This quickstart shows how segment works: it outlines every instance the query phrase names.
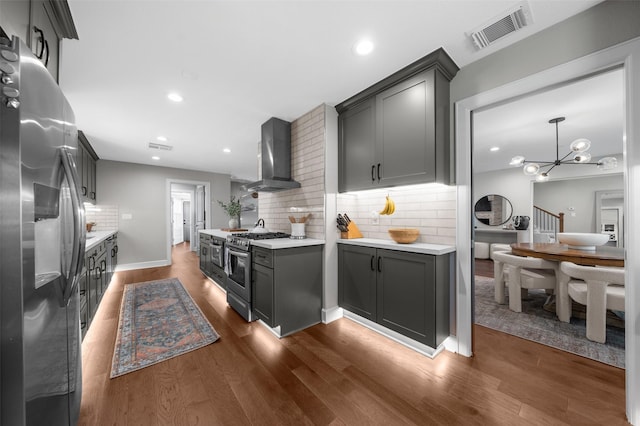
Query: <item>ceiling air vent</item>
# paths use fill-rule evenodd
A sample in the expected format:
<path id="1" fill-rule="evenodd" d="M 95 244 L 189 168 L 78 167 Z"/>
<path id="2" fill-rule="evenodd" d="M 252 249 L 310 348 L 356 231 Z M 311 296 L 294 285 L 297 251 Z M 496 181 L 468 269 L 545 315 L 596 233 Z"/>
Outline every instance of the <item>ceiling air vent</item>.
<path id="1" fill-rule="evenodd" d="M 154 149 L 161 150 L 170 151 L 174 148 L 172 146 L 168 145 L 160 144 L 151 142 L 148 144 L 149 148 Z"/>
<path id="2" fill-rule="evenodd" d="M 488 46 L 507 35 L 515 32 L 526 26 L 530 25 L 533 22 L 531 12 L 527 2 L 523 2 L 515 7 L 508 10 L 470 32 L 466 34 L 470 36 L 475 46 L 478 50 Z"/>

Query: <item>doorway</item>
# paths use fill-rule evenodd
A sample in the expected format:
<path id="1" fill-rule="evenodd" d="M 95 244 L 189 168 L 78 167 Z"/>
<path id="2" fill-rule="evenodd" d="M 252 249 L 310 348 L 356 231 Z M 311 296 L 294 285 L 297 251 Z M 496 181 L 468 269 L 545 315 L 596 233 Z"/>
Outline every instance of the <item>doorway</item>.
<path id="1" fill-rule="evenodd" d="M 548 297 L 544 290 L 532 289 L 522 296 L 522 312 L 513 312 L 505 303 L 498 303 L 493 296 L 493 263 L 488 246 L 499 244 L 499 250 L 505 249 L 504 243 L 531 242 L 555 241 L 555 232 L 536 222 L 535 207 L 564 216 L 564 232 L 596 233 L 594 190 L 611 187 L 622 188 L 621 166 L 609 171 L 595 166 L 598 160 L 605 157 L 619 157 L 618 164 L 623 164 L 623 138 L 624 96 L 623 69 L 617 68 L 580 78 L 474 110 L 472 132 L 473 147 L 472 164 L 472 190 L 474 203 L 490 194 L 496 194 L 507 200 L 515 218 L 527 218 L 527 229 L 516 231 L 510 218 L 501 216 L 495 223 L 476 222 L 474 228 L 475 253 L 474 258 L 474 323 L 620 367 L 624 366 L 624 321 L 617 318 L 608 319 L 607 343 L 600 346 L 585 337 L 584 306 L 576 306 L 571 324 L 560 322 L 555 315 L 555 299 Z M 586 163 L 574 163 L 570 145 L 573 140 L 590 140 L 590 149 L 580 154 L 594 158 Z M 527 175 L 521 166 L 511 166 L 509 161 L 516 156 L 535 161 L 546 175 Z M 484 276 L 478 269 L 484 262 L 491 264 Z M 566 163 L 552 163 L 558 158 L 567 158 Z M 555 117 L 562 117 L 564 123 L 559 127 Z M 617 171 L 616 178 L 611 175 Z"/>
<path id="2" fill-rule="evenodd" d="M 191 209 L 191 205 L 194 197 L 195 197 L 195 189 L 190 191 L 178 190 L 173 189 L 173 185 L 172 184 L 171 199 L 172 235 L 172 245 L 176 245 L 185 242 L 191 242 L 193 239 L 193 229 L 191 225 L 194 220 L 193 213 Z"/>
<path id="3" fill-rule="evenodd" d="M 189 241 L 191 251 L 199 252 L 199 231 L 207 228 L 208 222 L 207 206 L 210 205 L 210 182 L 167 179 L 167 217 L 166 221 L 167 237 L 167 258 L 171 260 L 171 249 L 174 245 Z"/>
<path id="4" fill-rule="evenodd" d="M 640 133 L 640 123 L 634 120 L 634 112 L 640 103 L 639 78 L 632 70 L 640 68 L 640 42 L 634 41 L 618 45 L 526 77 L 510 83 L 500 82 L 483 92 L 455 101 L 455 146 L 458 219 L 456 223 L 457 250 L 456 303 L 457 345 L 459 354 L 472 356 L 473 268 L 473 225 L 471 213 L 473 208 L 471 152 L 472 142 L 472 111 L 487 105 L 537 90 L 613 66 L 624 64 L 625 82 L 625 114 L 624 127 L 626 164 L 622 165 L 625 175 L 625 217 L 631 217 L 640 207 L 639 197 L 640 175 L 636 171 L 640 165 L 640 151 L 637 147 L 637 138 Z M 630 325 L 626 338 L 625 359 L 627 402 L 627 417 L 632 424 L 640 424 L 640 407 L 638 403 L 640 392 L 640 341 L 637 337 L 637 325 L 634 320 Z M 625 227 L 625 251 L 627 259 L 637 258 L 640 247 L 640 228 L 628 220 Z M 640 299 L 640 292 L 628 286 L 625 307 L 627 317 L 636 318 Z M 627 283 L 637 282 L 640 272 L 632 262 L 626 267 Z"/>

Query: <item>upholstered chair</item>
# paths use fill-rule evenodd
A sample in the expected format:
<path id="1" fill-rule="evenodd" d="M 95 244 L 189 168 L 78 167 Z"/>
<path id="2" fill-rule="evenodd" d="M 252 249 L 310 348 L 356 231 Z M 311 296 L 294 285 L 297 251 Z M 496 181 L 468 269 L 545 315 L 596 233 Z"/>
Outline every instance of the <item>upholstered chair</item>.
<path id="1" fill-rule="evenodd" d="M 517 256 L 506 252 L 494 252 L 495 299 L 499 303 L 504 303 L 504 285 L 499 283 L 506 281 L 509 293 L 509 308 L 516 312 L 522 312 L 522 297 L 525 296 L 528 289 L 542 289 L 555 291 L 556 287 L 556 280 L 555 271 L 557 268 L 557 263 L 544 260 L 538 258 Z M 504 278 L 504 269 L 502 265 L 506 265 L 508 272 L 508 278 Z"/>
<path id="2" fill-rule="evenodd" d="M 505 288 L 508 278 L 508 267 L 501 262 L 496 260 L 494 254 L 497 252 L 504 252 L 511 253 L 511 248 L 509 244 L 499 244 L 495 243 L 490 245 L 490 257 L 494 263 L 494 298 L 497 303 L 501 304 L 505 304 Z"/>
<path id="3" fill-rule="evenodd" d="M 557 294 L 558 314 L 560 321 L 569 322 L 572 310 L 571 305 L 573 300 L 586 306 L 586 336 L 589 340 L 604 343 L 606 339 L 606 313 L 607 309 L 619 311 L 624 311 L 625 286 L 624 288 L 625 275 L 624 268 L 583 266 L 568 262 L 561 262 Z"/>

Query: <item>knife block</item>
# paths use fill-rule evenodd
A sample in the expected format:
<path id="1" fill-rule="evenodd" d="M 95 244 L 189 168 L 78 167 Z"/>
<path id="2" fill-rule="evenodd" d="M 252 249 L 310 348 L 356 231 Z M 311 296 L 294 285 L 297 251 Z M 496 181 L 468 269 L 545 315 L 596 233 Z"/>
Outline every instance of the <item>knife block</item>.
<path id="1" fill-rule="evenodd" d="M 361 232 L 358 228 L 356 224 L 353 221 L 349 223 L 348 228 L 348 232 L 341 232 L 341 238 L 344 239 L 350 239 L 363 238 L 363 236 Z"/>

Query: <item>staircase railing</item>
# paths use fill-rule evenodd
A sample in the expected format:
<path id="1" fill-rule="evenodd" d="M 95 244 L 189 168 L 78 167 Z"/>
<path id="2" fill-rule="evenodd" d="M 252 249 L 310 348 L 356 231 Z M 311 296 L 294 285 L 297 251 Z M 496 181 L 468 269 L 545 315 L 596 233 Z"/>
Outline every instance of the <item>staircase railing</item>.
<path id="1" fill-rule="evenodd" d="M 564 232 L 564 213 L 560 213 L 556 214 L 534 205 L 533 222 L 534 229 L 538 229 L 540 233 L 553 233 L 557 241 L 557 232 Z"/>

